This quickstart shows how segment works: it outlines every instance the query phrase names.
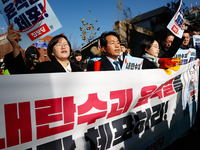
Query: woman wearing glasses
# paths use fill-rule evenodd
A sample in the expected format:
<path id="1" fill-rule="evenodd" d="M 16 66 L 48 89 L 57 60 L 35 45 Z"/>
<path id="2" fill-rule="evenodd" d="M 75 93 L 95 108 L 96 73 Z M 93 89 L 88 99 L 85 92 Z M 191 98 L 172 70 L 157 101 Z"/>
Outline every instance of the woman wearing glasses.
<path id="1" fill-rule="evenodd" d="M 66 36 L 62 35 L 58 35 L 52 38 L 52 39 L 49 43 L 47 49 L 48 55 L 51 60 L 52 61 L 48 61 L 40 63 L 32 70 L 27 69 L 24 62 L 20 51 L 20 47 L 18 43 L 19 40 L 23 40 L 20 38 L 20 34 L 12 29 L 13 25 L 12 23 L 8 28 L 8 33 L 7 38 L 11 44 L 13 48 L 13 52 L 10 53 L 6 55 L 4 60 L 6 65 L 6 68 L 9 70 L 10 74 L 14 74 L 33 73 L 47 73 L 66 72 L 71 72 L 82 71 L 80 68 L 72 64 L 68 59 L 70 55 L 71 51 L 71 45 Z"/>
<path id="2" fill-rule="evenodd" d="M 156 38 L 152 37 L 150 37 L 145 39 L 141 42 L 140 47 L 142 52 L 142 56 L 144 59 L 142 69 L 154 69 L 159 68 L 159 65 L 158 60 L 159 60 L 158 56 L 160 47 L 159 42 Z M 177 37 L 176 36 L 171 46 L 168 51 L 167 51 L 159 57 L 161 58 L 171 58 L 175 55 L 179 48 L 183 40 Z"/>

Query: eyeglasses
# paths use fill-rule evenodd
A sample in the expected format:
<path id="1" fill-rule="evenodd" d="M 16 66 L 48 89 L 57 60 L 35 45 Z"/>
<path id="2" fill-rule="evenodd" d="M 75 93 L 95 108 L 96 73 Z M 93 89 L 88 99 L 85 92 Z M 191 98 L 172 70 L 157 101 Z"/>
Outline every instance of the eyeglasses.
<path id="1" fill-rule="evenodd" d="M 160 48 L 156 46 L 151 46 L 157 49 L 161 49 Z"/>
<path id="2" fill-rule="evenodd" d="M 65 47 L 69 47 L 68 43 L 62 43 L 64 44 L 58 43 L 54 46 L 56 46 L 60 48 L 63 46 Z"/>

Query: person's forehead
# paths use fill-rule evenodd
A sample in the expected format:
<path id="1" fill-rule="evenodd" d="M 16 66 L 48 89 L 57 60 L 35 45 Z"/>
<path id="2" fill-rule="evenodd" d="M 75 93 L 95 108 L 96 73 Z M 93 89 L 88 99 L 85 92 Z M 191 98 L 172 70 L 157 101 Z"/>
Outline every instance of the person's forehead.
<path id="1" fill-rule="evenodd" d="M 158 42 L 155 40 L 154 39 L 153 45 L 158 45 Z"/>
<path id="2" fill-rule="evenodd" d="M 59 43 L 62 42 L 67 42 L 67 40 L 65 38 L 61 37 L 58 41 Z"/>
<path id="3" fill-rule="evenodd" d="M 168 35 L 170 36 L 167 36 L 166 40 L 174 39 L 174 36 L 172 35 Z"/>
<path id="4" fill-rule="evenodd" d="M 117 37 L 113 35 L 108 35 L 107 37 L 106 35 L 106 40 L 115 41 L 119 41 Z"/>
<path id="5" fill-rule="evenodd" d="M 190 36 L 189 33 L 183 33 L 183 36 Z"/>

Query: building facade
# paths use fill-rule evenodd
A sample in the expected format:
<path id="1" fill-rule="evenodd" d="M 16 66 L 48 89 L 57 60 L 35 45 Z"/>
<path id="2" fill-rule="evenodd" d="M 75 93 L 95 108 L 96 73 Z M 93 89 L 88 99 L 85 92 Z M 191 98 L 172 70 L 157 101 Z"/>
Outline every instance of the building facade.
<path id="1" fill-rule="evenodd" d="M 198 8 L 197 6 L 192 8 L 189 10 L 190 11 L 184 14 L 184 18 L 187 22 L 189 27 L 191 28 L 188 28 L 192 30 L 194 29 L 198 29 L 200 32 L 200 5 Z"/>

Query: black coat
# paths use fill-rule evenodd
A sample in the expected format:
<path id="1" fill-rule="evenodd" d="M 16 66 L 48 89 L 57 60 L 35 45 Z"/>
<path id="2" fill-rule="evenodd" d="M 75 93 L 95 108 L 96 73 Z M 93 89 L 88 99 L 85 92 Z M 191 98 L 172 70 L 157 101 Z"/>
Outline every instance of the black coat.
<path id="1" fill-rule="evenodd" d="M 105 55 L 102 55 L 100 60 L 99 60 L 100 62 L 101 60 L 100 71 L 108 71 L 115 70 L 115 69 L 111 63 L 107 58 Z M 89 60 L 91 61 L 88 62 L 87 71 L 94 71 L 94 61 Z M 120 60 L 119 59 L 120 65 L 121 69 L 122 68 L 123 62 Z"/>
<path id="2" fill-rule="evenodd" d="M 180 48 L 184 50 L 188 50 L 190 48 L 194 48 L 193 44 L 191 42 L 187 45 L 181 45 Z"/>
<path id="3" fill-rule="evenodd" d="M 167 49 L 162 45 L 161 44 L 161 49 L 160 49 L 158 57 L 160 58 L 169 50 Z"/>
<path id="4" fill-rule="evenodd" d="M 167 52 L 161 54 L 160 56 L 159 54 L 159 58 L 171 58 L 175 55 L 182 43 L 184 38 L 181 39 L 177 37 L 176 36 L 171 46 L 168 51 L 165 51 Z M 142 69 L 154 69 L 159 68 L 152 62 L 151 62 L 145 58 L 144 59 Z"/>
<path id="5" fill-rule="evenodd" d="M 158 67 L 152 62 L 145 58 L 144 58 L 143 62 L 142 69 L 157 69 Z"/>
<path id="6" fill-rule="evenodd" d="M 51 62 L 52 61 L 41 62 L 43 63 L 38 63 L 35 68 L 36 69 L 30 70 L 26 68 L 26 67 L 23 59 L 21 53 L 15 58 L 13 58 L 13 54 L 12 52 L 8 54 L 6 54 L 4 60 L 5 64 L 5 68 L 9 70 L 10 74 L 19 74 L 36 73 L 51 73 L 66 72 L 62 65 L 57 61 L 56 60 Z M 72 70 L 72 72 L 83 71 L 80 68 L 71 63 L 70 63 Z"/>
<path id="7" fill-rule="evenodd" d="M 71 63 L 78 67 L 82 70 L 85 71 L 83 70 L 87 69 L 87 63 L 84 63 L 82 60 L 78 62 L 78 61 L 75 60 L 75 61 Z"/>

